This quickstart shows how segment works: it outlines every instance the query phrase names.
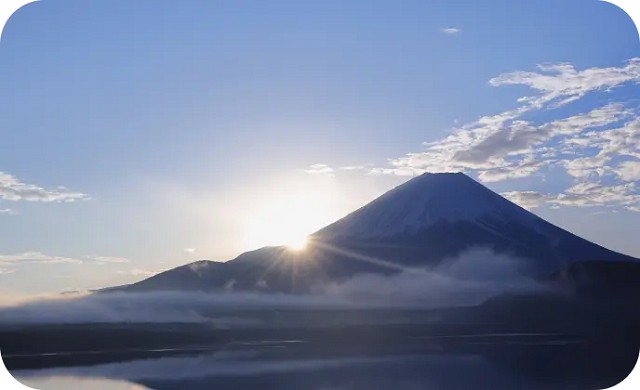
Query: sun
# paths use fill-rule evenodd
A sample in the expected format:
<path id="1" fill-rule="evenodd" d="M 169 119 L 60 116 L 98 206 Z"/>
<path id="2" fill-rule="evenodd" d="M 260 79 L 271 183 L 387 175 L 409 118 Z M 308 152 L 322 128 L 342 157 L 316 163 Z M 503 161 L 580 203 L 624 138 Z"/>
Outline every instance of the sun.
<path id="1" fill-rule="evenodd" d="M 304 236 L 306 237 L 300 237 L 289 240 L 285 245 L 290 250 L 298 252 L 299 251 L 303 251 L 308 246 L 309 240 L 308 236 Z"/>
<path id="2" fill-rule="evenodd" d="M 315 211 L 310 210 L 306 208 L 300 208 L 294 207 L 294 210 L 286 210 L 276 205 L 268 205 L 265 211 L 252 217 L 247 224 L 247 227 L 245 240 L 247 249 L 255 249 L 266 246 L 284 246 L 289 249 L 295 251 L 301 251 L 306 248 L 309 240 L 308 235 L 316 230 L 323 225 L 318 225 L 318 218 Z M 293 204 L 289 204 L 289 208 Z"/>
<path id="3" fill-rule="evenodd" d="M 306 190 L 294 191 L 289 190 L 280 192 L 264 199 L 249 213 L 244 222 L 245 228 L 245 250 L 252 250 L 267 246 L 283 246 L 295 252 L 306 250 L 309 243 L 309 235 L 331 222 L 339 215 L 331 205 L 332 200 L 327 192 Z"/>

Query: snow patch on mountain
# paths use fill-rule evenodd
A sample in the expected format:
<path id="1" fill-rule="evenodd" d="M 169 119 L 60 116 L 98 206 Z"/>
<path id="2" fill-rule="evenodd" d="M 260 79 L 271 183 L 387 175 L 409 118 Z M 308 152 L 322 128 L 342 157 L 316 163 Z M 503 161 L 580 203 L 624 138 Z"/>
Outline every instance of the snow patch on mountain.
<path id="1" fill-rule="evenodd" d="M 479 225 L 490 231 L 491 222 L 516 223 L 541 232 L 541 219 L 488 189 L 462 173 L 446 173 L 434 174 L 426 173 L 407 182 L 386 193 L 370 203 L 314 234 L 314 236 L 331 239 L 340 238 L 379 239 L 415 234 L 420 231 L 425 230 L 443 221 L 453 223 L 462 221 Z"/>

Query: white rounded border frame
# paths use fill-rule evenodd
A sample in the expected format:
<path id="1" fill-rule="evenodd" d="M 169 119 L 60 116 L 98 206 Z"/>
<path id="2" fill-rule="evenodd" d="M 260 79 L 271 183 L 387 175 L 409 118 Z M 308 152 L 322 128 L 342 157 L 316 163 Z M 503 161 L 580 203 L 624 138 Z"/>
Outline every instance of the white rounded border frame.
<path id="1" fill-rule="evenodd" d="M 2 34 L 7 23 L 13 14 L 25 5 L 36 2 L 41 0 L 0 0 L 0 50 L 2 50 Z M 612 4 L 623 10 L 632 20 L 640 37 L 640 31 L 638 28 L 640 21 L 640 0 L 600 0 L 600 1 Z M 15 379 L 8 371 L 2 360 L 0 350 L 0 388 L 7 390 L 34 390 L 24 385 Z M 628 377 L 620 383 L 610 388 L 613 390 L 630 390 L 640 388 L 640 366 L 637 362 L 634 370 L 630 373 Z"/>

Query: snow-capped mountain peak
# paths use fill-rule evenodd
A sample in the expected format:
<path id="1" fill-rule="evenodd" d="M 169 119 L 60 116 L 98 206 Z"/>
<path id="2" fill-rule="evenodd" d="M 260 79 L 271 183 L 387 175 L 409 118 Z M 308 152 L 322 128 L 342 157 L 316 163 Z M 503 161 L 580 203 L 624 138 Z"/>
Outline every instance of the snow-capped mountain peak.
<path id="1" fill-rule="evenodd" d="M 534 228 L 539 219 L 530 213 L 493 192 L 462 173 L 425 173 L 399 186 L 336 222 L 326 227 L 315 234 L 324 238 L 334 238 L 355 237 L 363 239 L 382 238 L 410 234 L 429 228 L 439 222 L 459 222 L 482 223 L 484 218 L 512 220 Z"/>

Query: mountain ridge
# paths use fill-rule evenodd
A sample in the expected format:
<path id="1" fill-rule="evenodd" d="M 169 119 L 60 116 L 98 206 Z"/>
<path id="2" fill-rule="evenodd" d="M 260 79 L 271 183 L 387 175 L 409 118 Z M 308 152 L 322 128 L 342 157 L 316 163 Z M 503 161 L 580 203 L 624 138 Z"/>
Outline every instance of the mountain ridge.
<path id="1" fill-rule="evenodd" d="M 389 274 L 412 268 L 432 269 L 443 261 L 475 248 L 486 248 L 496 253 L 527 260 L 523 271 L 536 278 L 544 278 L 569 267 L 576 262 L 593 261 L 639 263 L 638 259 L 615 252 L 588 241 L 550 223 L 490 190 L 462 173 L 426 174 L 411 179 L 344 217 L 310 235 L 310 243 L 304 251 L 294 251 L 282 246 L 266 247 L 243 253 L 228 262 L 197 262 L 181 266 L 130 285 L 111 288 L 105 291 L 143 291 L 166 290 L 309 292 L 316 285 L 328 282 L 343 281 L 358 274 L 369 273 Z"/>

